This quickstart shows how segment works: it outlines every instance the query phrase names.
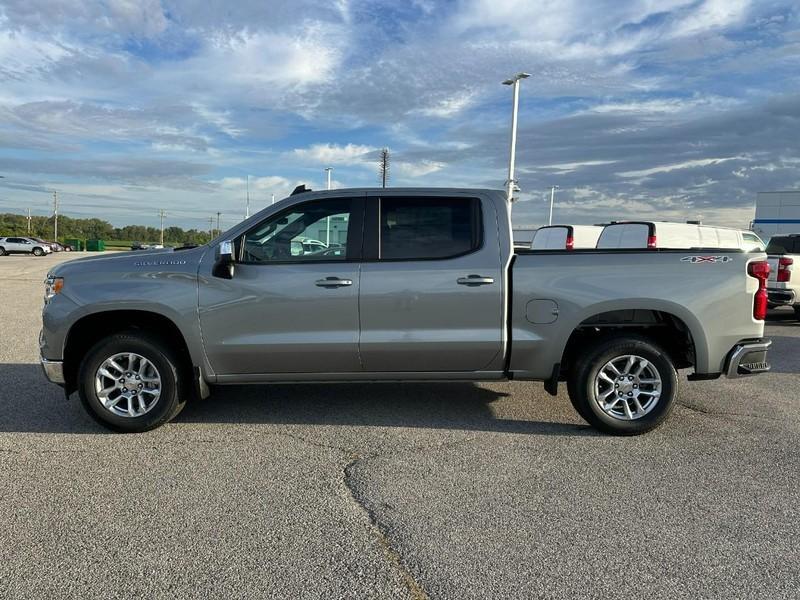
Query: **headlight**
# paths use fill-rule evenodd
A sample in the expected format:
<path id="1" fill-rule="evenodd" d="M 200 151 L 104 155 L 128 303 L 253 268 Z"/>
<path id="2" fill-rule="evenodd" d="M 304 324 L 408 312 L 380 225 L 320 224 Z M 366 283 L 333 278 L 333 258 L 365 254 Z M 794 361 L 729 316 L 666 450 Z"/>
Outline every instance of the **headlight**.
<path id="1" fill-rule="evenodd" d="M 60 293 L 63 288 L 64 280 L 62 277 L 56 277 L 48 275 L 45 281 L 45 290 L 44 301 L 46 305 L 55 295 Z"/>

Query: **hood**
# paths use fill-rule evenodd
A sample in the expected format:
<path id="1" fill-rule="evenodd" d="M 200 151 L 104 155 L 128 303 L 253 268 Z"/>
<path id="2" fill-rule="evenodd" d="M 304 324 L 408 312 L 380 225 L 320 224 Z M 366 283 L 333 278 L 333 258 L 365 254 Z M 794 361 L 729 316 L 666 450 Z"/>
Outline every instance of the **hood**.
<path id="1" fill-rule="evenodd" d="M 178 270 L 185 270 L 187 266 L 198 264 L 207 249 L 206 245 L 186 250 L 176 250 L 171 248 L 107 253 L 101 253 L 64 262 L 56 266 L 50 271 L 50 275 L 62 277 L 70 273 L 78 272 L 82 273 L 94 271 L 129 271 L 133 269 L 149 270 L 148 268 L 160 270 L 170 270 L 169 267 L 184 267 Z"/>

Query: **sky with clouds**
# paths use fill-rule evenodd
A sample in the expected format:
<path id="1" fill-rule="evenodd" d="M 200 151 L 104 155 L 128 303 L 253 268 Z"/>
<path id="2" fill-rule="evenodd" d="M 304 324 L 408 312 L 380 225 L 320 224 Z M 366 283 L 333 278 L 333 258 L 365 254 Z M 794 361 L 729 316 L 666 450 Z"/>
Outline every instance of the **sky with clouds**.
<path id="1" fill-rule="evenodd" d="M 515 225 L 538 225 L 546 219 L 550 185 L 559 185 L 555 221 L 589 223 L 616 218 L 702 219 L 710 223 L 747 226 L 758 191 L 800 188 L 800 6 L 796 0 L 414 0 L 402 1 L 316 0 L 0 0 L 0 176 L 0 210 L 47 215 L 57 188 L 63 215 L 101 217 L 117 224 L 157 224 L 159 208 L 167 210 L 167 224 L 207 229 L 209 216 L 220 210 L 224 224 L 232 225 L 243 217 L 247 175 L 254 210 L 286 195 L 298 182 L 324 188 L 326 166 L 332 167 L 335 187 L 377 186 L 377 150 L 385 145 L 391 150 L 391 186 L 456 186 L 501 188 L 506 177 L 511 93 L 500 81 L 521 70 L 532 74 L 522 83 L 518 148 L 519 201 L 514 206 Z"/>

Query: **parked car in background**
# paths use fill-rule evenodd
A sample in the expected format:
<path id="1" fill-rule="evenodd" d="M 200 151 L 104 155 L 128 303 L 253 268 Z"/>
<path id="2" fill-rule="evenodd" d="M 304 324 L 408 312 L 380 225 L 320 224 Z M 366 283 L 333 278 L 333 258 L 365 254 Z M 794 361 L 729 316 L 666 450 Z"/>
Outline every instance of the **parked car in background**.
<path id="1" fill-rule="evenodd" d="M 143 243 L 141 242 L 135 241 L 131 243 L 131 251 L 143 250 L 162 249 L 165 247 L 160 244 Z"/>
<path id="2" fill-rule="evenodd" d="M 748 232 L 752 238 L 746 241 L 741 230 L 723 227 L 705 226 L 701 224 L 660 221 L 624 221 L 613 222 L 605 226 L 600 236 L 596 247 L 600 249 L 689 248 L 703 248 L 737 249 L 753 248 L 763 252 L 763 244 L 757 235 Z"/>
<path id="3" fill-rule="evenodd" d="M 539 380 L 553 396 L 563 381 L 575 410 L 594 427 L 610 433 L 630 435 L 646 432 L 662 423 L 676 402 L 680 369 L 692 369 L 688 381 L 751 375 L 767 371 L 770 341 L 763 338 L 767 301 L 767 254 L 731 249 L 622 250 L 559 252 L 514 250 L 505 190 L 376 188 L 297 193 L 259 212 L 204 246 L 182 251 L 164 250 L 63 262 L 48 272 L 39 349 L 47 378 L 78 394 L 89 413 L 102 424 L 120 431 L 146 431 L 173 419 L 191 396 L 208 397 L 210 385 L 288 382 L 460 380 L 464 381 Z M 296 254 L 292 251 L 328 219 L 347 225 L 344 252 Z"/>
<path id="4" fill-rule="evenodd" d="M 53 253 L 49 244 L 37 241 L 33 238 L 13 237 L 2 237 L 0 240 L 0 256 L 8 254 L 31 254 L 37 256 L 41 256 Z"/>
<path id="5" fill-rule="evenodd" d="M 61 251 L 60 249 L 60 245 L 56 243 L 47 241 L 41 238 L 35 237 L 29 237 L 29 239 L 36 243 L 46 245 L 54 252 Z M 57 250 L 56 246 L 59 246 Z"/>
<path id="6" fill-rule="evenodd" d="M 768 299 L 771 306 L 791 306 L 794 310 L 796 316 L 800 319 L 800 273 L 794 273 L 794 265 L 800 265 L 800 234 L 783 234 L 772 237 L 766 249 L 771 270 L 767 284 Z"/>
<path id="7" fill-rule="evenodd" d="M 529 247 L 533 250 L 570 250 L 582 248 L 595 248 L 599 237 L 603 230 L 603 226 L 583 225 L 554 225 L 550 226 L 544 226 L 536 230 Z"/>

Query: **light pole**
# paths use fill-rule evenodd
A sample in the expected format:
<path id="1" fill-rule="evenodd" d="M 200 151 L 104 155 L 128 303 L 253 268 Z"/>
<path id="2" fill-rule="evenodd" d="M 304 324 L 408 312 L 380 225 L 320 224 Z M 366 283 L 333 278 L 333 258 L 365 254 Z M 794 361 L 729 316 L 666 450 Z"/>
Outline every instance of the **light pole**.
<path id="1" fill-rule="evenodd" d="M 245 219 L 249 218 L 250 207 L 249 184 L 249 173 L 246 177 L 246 212 Z"/>
<path id="2" fill-rule="evenodd" d="M 330 215 L 326 219 L 326 247 L 330 247 Z M 327 179 L 327 185 L 326 189 L 329 190 L 331 189 L 331 174 L 334 167 L 327 167 L 325 168 Z"/>
<path id="3" fill-rule="evenodd" d="M 511 127 L 508 178 L 506 183 L 507 187 L 507 199 L 509 203 L 513 201 L 513 195 L 516 183 L 515 176 L 515 160 L 516 144 L 517 124 L 520 80 L 530 77 L 529 73 L 520 72 L 511 78 L 501 82 L 505 85 L 509 85 L 513 86 L 513 101 Z"/>
<path id="4" fill-rule="evenodd" d="M 165 212 L 164 208 L 159 210 L 160 222 L 160 245 L 163 246 L 164 242 L 164 220 Z"/>
<path id="5" fill-rule="evenodd" d="M 549 211 L 548 225 L 552 225 L 553 208 L 554 204 L 554 199 L 555 191 L 560 187 L 557 185 L 553 185 L 551 188 Z"/>
<path id="6" fill-rule="evenodd" d="M 54 208 L 54 241 L 57 242 L 58 236 L 58 202 L 57 191 L 53 190 Z"/>

